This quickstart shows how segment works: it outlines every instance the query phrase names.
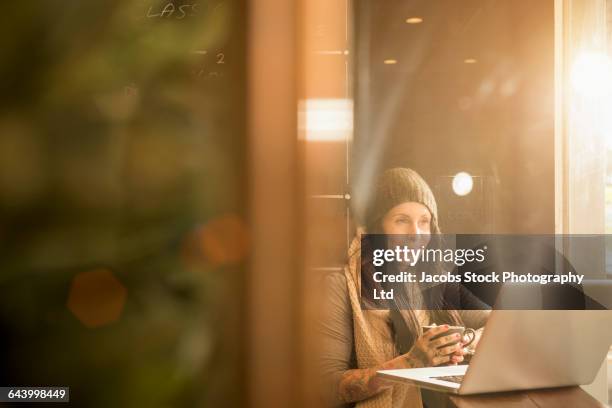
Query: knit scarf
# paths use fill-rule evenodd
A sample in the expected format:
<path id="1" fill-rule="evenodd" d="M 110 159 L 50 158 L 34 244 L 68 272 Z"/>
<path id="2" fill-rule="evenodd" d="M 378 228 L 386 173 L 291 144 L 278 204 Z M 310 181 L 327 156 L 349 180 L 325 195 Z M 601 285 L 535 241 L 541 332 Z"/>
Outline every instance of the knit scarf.
<path id="1" fill-rule="evenodd" d="M 352 242 L 349 253 L 354 255 L 349 258 L 349 262 L 344 271 L 346 278 L 353 318 L 354 344 L 358 368 L 362 369 L 375 367 L 398 356 L 391 327 L 389 310 L 362 310 L 360 299 L 361 288 L 360 265 L 360 238 L 358 235 Z M 419 387 L 408 384 L 396 383 L 393 386 L 372 397 L 357 403 L 357 408 L 423 408 Z"/>

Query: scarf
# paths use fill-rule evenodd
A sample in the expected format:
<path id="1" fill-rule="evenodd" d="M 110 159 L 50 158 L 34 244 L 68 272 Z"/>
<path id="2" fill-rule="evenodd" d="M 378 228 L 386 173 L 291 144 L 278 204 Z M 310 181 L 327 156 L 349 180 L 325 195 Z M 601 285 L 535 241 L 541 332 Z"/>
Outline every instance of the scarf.
<path id="1" fill-rule="evenodd" d="M 349 253 L 354 255 L 349 257 L 349 262 L 344 271 L 346 278 L 353 319 L 354 344 L 358 368 L 362 369 L 375 367 L 398 356 L 390 321 L 390 310 L 362 310 L 360 299 L 361 288 L 360 267 L 360 239 L 358 235 L 351 244 Z M 370 398 L 357 403 L 357 408 L 423 408 L 419 387 L 398 382 L 391 387 Z M 420 319 L 427 325 L 427 314 L 423 313 Z"/>

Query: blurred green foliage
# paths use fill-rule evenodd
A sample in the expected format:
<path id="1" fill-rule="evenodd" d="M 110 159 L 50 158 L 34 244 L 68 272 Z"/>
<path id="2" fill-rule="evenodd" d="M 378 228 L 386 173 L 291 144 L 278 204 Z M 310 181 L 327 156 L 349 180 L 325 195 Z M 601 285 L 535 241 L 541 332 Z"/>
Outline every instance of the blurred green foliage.
<path id="1" fill-rule="evenodd" d="M 95 407 L 242 406 L 241 301 L 243 263 L 213 265 L 199 250 L 199 228 L 222 214 L 244 215 L 244 43 L 243 4 L 238 1 L 69 0 L 65 1 L 15 2 L 3 6 L 0 40 L 0 88 L 0 325 L 0 382 L 4 385 L 70 385 L 73 405 Z M 87 328 L 66 306 L 72 280 L 77 274 L 98 268 L 109 269 L 128 291 L 121 318 L 101 327 Z"/>

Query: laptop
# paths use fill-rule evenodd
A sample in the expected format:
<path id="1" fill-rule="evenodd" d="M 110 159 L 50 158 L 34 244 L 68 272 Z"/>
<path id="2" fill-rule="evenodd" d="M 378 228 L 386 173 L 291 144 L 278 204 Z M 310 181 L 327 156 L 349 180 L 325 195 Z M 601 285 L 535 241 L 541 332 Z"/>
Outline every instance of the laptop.
<path id="1" fill-rule="evenodd" d="M 463 395 L 557 387 L 590 384 L 594 379 L 612 343 L 612 310 L 496 310 L 491 313 L 476 352 L 469 365 L 461 365 L 377 371 L 379 376 L 392 380 L 410 383 L 429 389 Z"/>

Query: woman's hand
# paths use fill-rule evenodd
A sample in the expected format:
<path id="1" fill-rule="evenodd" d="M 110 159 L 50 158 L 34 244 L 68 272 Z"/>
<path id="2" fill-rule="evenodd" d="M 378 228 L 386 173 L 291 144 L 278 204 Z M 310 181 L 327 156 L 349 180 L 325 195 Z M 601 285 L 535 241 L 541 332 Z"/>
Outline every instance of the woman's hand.
<path id="1" fill-rule="evenodd" d="M 353 402 L 362 400 L 392 386 L 392 382 L 376 375 L 377 370 L 411 368 L 415 368 L 448 364 L 456 364 L 462 362 L 465 352 L 460 334 L 450 334 L 434 340 L 431 339 L 449 330 L 449 325 L 441 325 L 431 329 L 417 339 L 409 352 L 384 363 L 378 367 L 367 369 L 355 369 L 346 371 L 340 381 L 339 386 L 339 394 L 344 402 Z M 449 343 L 457 343 L 452 345 Z"/>
<path id="2" fill-rule="evenodd" d="M 449 329 L 449 325 L 443 325 L 432 328 L 418 338 L 411 349 L 405 356 L 412 361 L 412 366 L 419 363 L 421 367 L 434 366 L 445 364 L 456 364 L 462 362 L 465 354 L 461 340 L 461 335 L 457 333 L 443 336 L 432 340 L 435 337 L 444 333 Z"/>

